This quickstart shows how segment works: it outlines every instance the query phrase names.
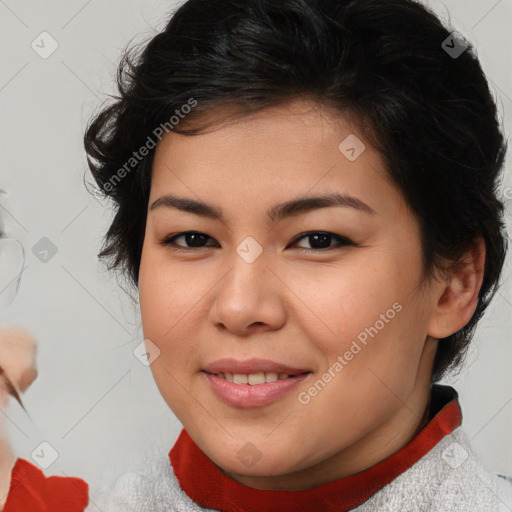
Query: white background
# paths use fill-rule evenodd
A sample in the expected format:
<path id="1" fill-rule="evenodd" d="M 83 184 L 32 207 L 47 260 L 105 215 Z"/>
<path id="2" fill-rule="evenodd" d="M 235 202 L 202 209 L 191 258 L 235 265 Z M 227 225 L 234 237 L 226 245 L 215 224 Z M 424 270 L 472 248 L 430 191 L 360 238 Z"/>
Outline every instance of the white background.
<path id="1" fill-rule="evenodd" d="M 113 91 L 113 80 L 120 51 L 132 37 L 147 38 L 163 28 L 176 3 L 170 1 L 114 0 L 66 1 L 0 0 L 0 155 L 0 188 L 8 190 L 0 211 L 8 235 L 23 241 L 27 266 L 19 295 L 2 321 L 26 326 L 38 339 L 38 378 L 23 397 L 30 419 L 13 400 L 2 417 L 17 456 L 27 459 L 39 442 L 48 441 L 60 454 L 45 474 L 81 476 L 94 489 L 129 467 L 145 453 L 168 453 L 182 427 L 161 398 L 150 372 L 131 353 L 143 339 L 136 307 L 97 261 L 96 257 L 110 220 L 111 210 L 88 193 L 82 182 L 87 169 L 82 139 L 87 119 Z M 503 284 L 480 325 L 468 359 L 469 368 L 443 383 L 452 384 L 459 392 L 465 428 L 490 469 L 512 476 L 512 297 L 509 254 L 503 274 Z M 488 75 L 508 137 L 512 107 L 512 0 L 453 0 L 427 2 L 476 46 L 484 71 Z M 31 49 L 31 43 L 42 31 L 48 31 L 60 46 L 48 59 L 43 59 Z M 48 263 L 41 263 L 30 250 L 45 235 L 57 246 L 58 252 Z M 512 186 L 512 178 L 508 164 L 503 187 Z M 512 224 L 512 201 L 508 201 L 507 226 Z"/>

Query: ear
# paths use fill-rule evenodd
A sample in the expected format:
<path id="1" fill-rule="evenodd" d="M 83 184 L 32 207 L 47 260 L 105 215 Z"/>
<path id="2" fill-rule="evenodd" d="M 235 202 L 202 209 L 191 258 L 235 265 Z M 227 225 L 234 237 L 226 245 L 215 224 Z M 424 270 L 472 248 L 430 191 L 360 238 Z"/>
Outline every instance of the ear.
<path id="1" fill-rule="evenodd" d="M 427 332 L 431 337 L 439 339 L 448 337 L 461 329 L 469 322 L 477 307 L 479 292 L 483 281 L 486 251 L 485 242 L 480 235 L 475 242 L 474 247 L 465 254 L 463 260 L 436 288 L 434 299 L 436 302 L 428 326 Z"/>

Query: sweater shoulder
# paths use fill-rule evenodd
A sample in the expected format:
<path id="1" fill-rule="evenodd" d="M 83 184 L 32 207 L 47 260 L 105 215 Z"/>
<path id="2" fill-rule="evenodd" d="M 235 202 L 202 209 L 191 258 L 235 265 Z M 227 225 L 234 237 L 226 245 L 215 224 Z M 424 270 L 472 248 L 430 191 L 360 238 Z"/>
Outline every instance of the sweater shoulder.
<path id="1" fill-rule="evenodd" d="M 471 444 L 470 440 L 463 429 L 459 428 L 454 438 L 440 455 L 448 468 L 434 498 L 432 505 L 432 512 L 443 512 L 453 510 L 467 510 L 482 512 L 506 512 L 512 510 L 512 481 L 490 470 L 485 464 L 482 457 Z"/>
<path id="2" fill-rule="evenodd" d="M 395 512 L 402 509 L 411 512 L 494 512 L 509 512 L 512 508 L 512 483 L 487 469 L 462 428 L 458 428 L 446 436 L 429 452 L 404 472 L 358 507 L 353 512 Z M 167 456 L 153 456 L 135 469 L 120 476 L 110 485 L 93 494 L 86 512 L 216 512 L 200 506 L 189 498 L 181 488 Z"/>
<path id="3" fill-rule="evenodd" d="M 353 510 L 359 512 L 391 512 L 405 508 L 412 512 L 451 512 L 455 510 L 462 512 L 507 512 L 512 510 L 512 483 L 489 470 L 482 461 L 480 454 L 476 452 L 463 428 L 459 426 L 450 434 L 446 436 L 428 453 L 362 505 Z"/>
<path id="4" fill-rule="evenodd" d="M 92 496 L 89 506 L 84 512 L 186 512 L 202 512 L 212 510 L 201 507 L 190 499 L 181 488 L 167 456 L 150 457 L 130 471 L 124 473 L 117 477 L 114 482 L 100 489 Z"/>

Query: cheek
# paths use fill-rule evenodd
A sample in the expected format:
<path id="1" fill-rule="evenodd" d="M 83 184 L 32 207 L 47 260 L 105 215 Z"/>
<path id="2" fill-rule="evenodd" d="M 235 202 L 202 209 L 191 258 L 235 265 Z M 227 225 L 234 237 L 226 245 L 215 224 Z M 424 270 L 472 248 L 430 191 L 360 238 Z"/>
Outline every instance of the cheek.
<path id="1" fill-rule="evenodd" d="M 370 389 L 380 375 L 387 380 L 407 387 L 410 379 L 415 373 L 420 357 L 424 336 L 420 302 L 416 294 L 411 293 L 417 276 L 412 265 L 395 260 L 388 254 L 374 255 L 356 266 L 318 268 L 314 281 L 306 272 L 300 276 L 297 288 L 301 290 L 301 303 L 305 304 L 304 313 L 300 315 L 301 329 L 322 356 L 324 370 L 332 366 L 340 355 L 343 359 L 343 386 L 362 385 Z"/>
<path id="2" fill-rule="evenodd" d="M 303 313 L 297 316 L 301 319 L 303 331 L 311 334 L 312 339 L 318 340 L 325 339 L 327 348 L 334 350 L 343 350 L 346 342 L 362 333 L 360 337 L 363 342 L 365 329 L 371 327 L 384 314 L 392 320 L 388 323 L 379 322 L 379 330 L 389 330 L 387 326 L 399 315 L 393 307 L 394 303 L 402 301 L 403 295 L 397 282 L 395 270 L 382 259 L 376 262 L 366 258 L 362 263 L 347 265 L 330 265 L 318 266 L 314 272 L 302 272 L 289 277 L 293 289 L 300 290 L 300 301 L 295 301 Z"/>
<path id="3" fill-rule="evenodd" d="M 197 288 L 193 275 L 188 276 L 182 269 L 174 266 L 156 251 L 143 250 L 140 267 L 139 278 L 139 296 L 141 315 L 144 334 L 146 338 L 165 341 L 168 337 L 172 337 L 175 327 L 187 314 L 196 298 Z"/>
<path id="4" fill-rule="evenodd" d="M 158 347 L 159 354 L 151 364 L 150 368 L 155 382 L 162 396 L 172 410 L 179 408 L 184 399 L 180 391 L 183 378 L 179 373 L 185 371 L 193 353 L 194 348 L 190 336 L 184 336 L 183 331 L 186 327 L 187 301 L 184 296 L 183 291 L 187 289 L 163 264 L 150 254 L 143 252 L 140 268 L 139 279 L 139 300 L 144 339 L 148 339 Z"/>
<path id="5" fill-rule="evenodd" d="M 208 314 L 204 309 L 206 302 L 206 295 L 212 284 L 203 279 L 201 273 L 194 269 L 192 265 L 174 265 L 159 251 L 143 250 L 140 267 L 139 280 L 139 296 L 143 335 L 158 347 L 160 354 L 150 367 L 163 395 L 169 394 L 175 386 L 174 375 L 185 375 L 197 370 L 197 356 L 200 346 L 200 335 L 198 334 L 199 318 Z"/>

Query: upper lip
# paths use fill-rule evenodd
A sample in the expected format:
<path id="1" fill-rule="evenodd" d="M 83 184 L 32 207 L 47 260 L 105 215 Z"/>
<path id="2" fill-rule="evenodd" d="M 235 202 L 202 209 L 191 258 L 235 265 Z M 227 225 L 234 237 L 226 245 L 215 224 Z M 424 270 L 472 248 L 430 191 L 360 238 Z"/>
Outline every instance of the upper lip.
<path id="1" fill-rule="evenodd" d="M 223 373 L 250 374 L 263 372 L 266 373 L 274 373 L 291 375 L 295 375 L 309 372 L 309 370 L 300 368 L 296 368 L 269 360 L 255 358 L 246 360 L 238 360 L 231 358 L 227 358 L 223 359 L 219 359 L 207 365 L 202 369 L 206 372 L 212 374 Z"/>

